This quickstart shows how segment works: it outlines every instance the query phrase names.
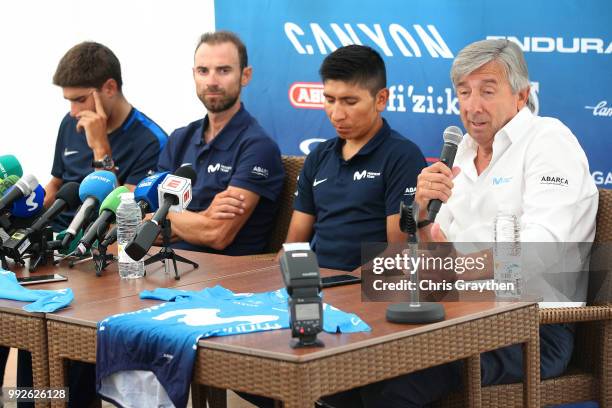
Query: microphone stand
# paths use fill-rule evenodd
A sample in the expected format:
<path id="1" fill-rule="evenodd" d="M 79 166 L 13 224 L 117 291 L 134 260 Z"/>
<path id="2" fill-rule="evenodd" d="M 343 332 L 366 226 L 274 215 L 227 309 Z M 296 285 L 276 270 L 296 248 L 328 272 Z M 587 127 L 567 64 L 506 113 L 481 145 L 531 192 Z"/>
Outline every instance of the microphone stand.
<path id="1" fill-rule="evenodd" d="M 413 271 L 410 276 L 411 285 L 415 288 L 410 291 L 410 302 L 406 303 L 397 303 L 389 305 L 386 312 L 386 319 L 391 322 L 398 323 L 420 324 L 421 323 L 431 323 L 444 320 L 445 314 L 444 308 L 441 304 L 432 302 L 419 302 L 420 295 L 418 273 L 418 269 Z M 412 208 L 401 202 L 400 207 L 400 229 L 408 235 L 407 243 L 410 251 L 410 257 L 414 258 L 417 257 L 418 239 L 416 232 L 416 222 L 412 213 Z"/>
<path id="2" fill-rule="evenodd" d="M 192 265 L 195 269 L 199 268 L 198 263 L 176 254 L 174 250 L 170 247 L 171 229 L 171 222 L 166 218 L 161 222 L 162 243 L 162 247 L 159 252 L 144 261 L 145 266 L 159 260 L 164 263 L 165 273 L 168 273 L 167 259 L 171 259 L 173 263 L 175 278 L 175 280 L 180 280 L 177 267 L 177 261 L 180 262 Z"/>
<path id="3" fill-rule="evenodd" d="M 56 248 L 52 239 L 53 237 L 53 231 L 51 227 L 47 226 L 39 232 L 34 232 L 32 241 L 35 241 L 32 246 L 30 257 L 29 268 L 28 267 L 29 272 L 33 272 L 38 266 L 45 266 L 50 260 L 53 264 L 57 263 L 54 257 L 54 252 Z"/>

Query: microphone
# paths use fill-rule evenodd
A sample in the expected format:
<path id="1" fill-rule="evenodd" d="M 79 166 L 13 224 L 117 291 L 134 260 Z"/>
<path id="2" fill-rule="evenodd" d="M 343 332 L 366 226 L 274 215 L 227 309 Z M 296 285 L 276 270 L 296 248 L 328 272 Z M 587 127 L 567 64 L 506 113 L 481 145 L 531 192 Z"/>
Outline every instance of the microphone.
<path id="1" fill-rule="evenodd" d="M 451 169 L 453 165 L 458 146 L 464 136 L 461 129 L 456 126 L 448 126 L 443 133 L 444 144 L 440 158 L 441 163 L 442 162 Z M 434 222 L 438 212 L 439 212 L 442 202 L 438 199 L 432 199 L 428 206 L 428 221 Z"/>
<path id="2" fill-rule="evenodd" d="M 66 209 L 74 209 L 79 205 L 78 190 L 78 183 L 74 182 L 64 183 L 57 193 L 56 199 L 53 203 L 28 229 L 18 229 L 4 245 L 8 255 L 14 259 L 20 258 L 29 248 L 33 244 L 29 237 L 39 232 L 49 224 L 49 222 Z"/>
<path id="3" fill-rule="evenodd" d="M 29 196 L 32 192 L 39 184 L 36 178 L 32 175 L 26 175 L 17 181 L 4 195 L 0 200 L 0 211 L 3 210 L 14 202 L 23 197 Z"/>
<path id="4" fill-rule="evenodd" d="M 81 183 L 79 190 L 79 196 L 82 204 L 68 227 L 62 240 L 62 247 L 65 248 L 69 246 L 70 242 L 82 227 L 90 222 L 98 206 L 116 187 L 118 183 L 115 174 L 109 171 L 95 171 L 86 176 Z"/>
<path id="5" fill-rule="evenodd" d="M 13 155 L 2 155 L 0 158 L 0 179 L 5 179 L 12 175 L 19 177 L 17 178 L 22 177 L 23 173 L 22 168 L 17 158 Z"/>
<path id="6" fill-rule="evenodd" d="M 45 189 L 39 184 L 33 191 L 30 195 L 21 198 L 14 202 L 11 209 L 11 215 L 18 218 L 30 218 L 38 214 L 43 210 L 43 206 L 45 194 Z"/>
<path id="7" fill-rule="evenodd" d="M 161 172 L 147 177 L 139 182 L 134 191 L 135 200 L 140 208 L 143 219 L 146 213 L 157 211 L 159 205 L 157 189 L 159 185 L 170 172 Z M 117 225 L 114 225 L 109 231 L 100 243 L 100 246 L 106 247 L 114 243 L 117 239 Z"/>
<path id="8" fill-rule="evenodd" d="M 134 260 L 138 260 L 142 259 L 151 247 L 162 229 L 160 225 L 165 219 L 169 211 L 173 210 L 177 212 L 186 208 L 191 200 L 191 185 L 194 184 L 197 176 L 194 170 L 191 166 L 184 166 L 177 169 L 174 175 L 168 175 L 158 187 L 158 195 L 160 206 L 151 219 L 145 222 L 138 228 L 134 237 L 125 247 L 125 252 Z"/>
<path id="9" fill-rule="evenodd" d="M 95 241 L 105 233 L 107 228 L 113 221 L 115 217 L 116 211 L 120 203 L 120 194 L 130 192 L 128 188 L 124 186 L 121 186 L 116 188 L 105 198 L 101 204 L 98 218 L 94 221 L 81 239 L 75 251 L 75 255 L 79 256 L 85 254 Z"/>
<path id="10" fill-rule="evenodd" d="M 0 181 L 0 196 L 4 195 L 5 192 L 19 180 L 19 176 L 15 175 L 11 175 L 6 178 Z"/>

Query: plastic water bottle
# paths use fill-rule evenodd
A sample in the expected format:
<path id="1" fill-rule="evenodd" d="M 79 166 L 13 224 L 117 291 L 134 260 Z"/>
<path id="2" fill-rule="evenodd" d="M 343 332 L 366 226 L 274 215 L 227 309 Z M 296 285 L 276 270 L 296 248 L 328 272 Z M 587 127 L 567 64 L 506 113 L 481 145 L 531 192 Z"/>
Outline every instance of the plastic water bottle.
<path id="1" fill-rule="evenodd" d="M 125 251 L 125 247 L 131 240 L 134 236 L 137 228 L 141 223 L 142 219 L 141 211 L 134 199 L 134 193 L 124 193 L 120 195 L 121 201 L 116 213 L 117 223 L 118 263 L 119 277 L 129 279 L 139 278 L 144 276 L 144 263 L 142 260 L 138 261 L 133 260 Z"/>
<path id="2" fill-rule="evenodd" d="M 497 286 L 496 293 L 497 297 L 520 297 L 523 292 L 522 265 L 521 258 L 520 229 L 519 219 L 515 211 L 511 208 L 501 206 L 496 216 L 494 226 L 494 280 Z"/>

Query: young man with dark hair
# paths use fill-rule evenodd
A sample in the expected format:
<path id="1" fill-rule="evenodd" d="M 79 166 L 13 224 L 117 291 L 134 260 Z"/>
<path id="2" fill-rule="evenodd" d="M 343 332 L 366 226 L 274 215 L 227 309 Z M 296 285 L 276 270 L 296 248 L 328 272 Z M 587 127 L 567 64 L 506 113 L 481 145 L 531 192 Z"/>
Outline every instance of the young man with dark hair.
<path id="1" fill-rule="evenodd" d="M 323 61 L 319 72 L 324 84 L 325 111 L 338 136 L 320 144 L 307 158 L 299 178 L 293 214 L 286 242 L 310 241 L 322 267 L 346 270 L 352 270 L 361 265 L 361 244 L 365 242 L 403 242 L 407 238 L 399 229 L 399 205 L 401 201 L 411 203 L 418 174 L 426 165 L 423 155 L 416 145 L 391 129 L 381 114 L 386 108 L 389 93 L 386 87 L 386 71 L 384 62 L 377 52 L 367 46 L 351 45 L 336 50 Z"/>
<path id="2" fill-rule="evenodd" d="M 158 165 L 160 171 L 173 171 L 187 163 L 194 167 L 198 176 L 192 188 L 192 200 L 187 211 L 167 215 L 171 222 L 174 247 L 198 251 L 214 252 L 229 255 L 245 255 L 263 252 L 278 206 L 276 201 L 282 189 L 284 173 L 278 146 L 245 108 L 240 99 L 242 87 L 247 86 L 252 76 L 252 67 L 248 66 L 246 47 L 235 34 L 225 31 L 203 34 L 195 50 L 193 73 L 197 94 L 207 111 L 205 117 L 173 132 L 166 147 L 161 154 Z"/>
<path id="3" fill-rule="evenodd" d="M 61 58 L 53 78 L 53 83 L 62 88 L 63 95 L 70 103 L 70 111 L 64 118 L 59 128 L 52 171 L 52 178 L 46 186 L 45 207 L 53 202 L 58 190 L 64 182 L 72 181 L 81 182 L 86 175 L 97 169 L 104 169 L 116 172 L 120 183 L 133 187 L 151 171 L 155 169 L 160 152 L 167 140 L 167 135 L 159 126 L 145 115 L 129 104 L 122 92 L 122 80 L 120 63 L 114 53 L 106 46 L 93 42 L 83 42 L 73 47 Z M 56 219 L 53 228 L 59 231 L 67 226 L 74 214 L 66 212 Z"/>

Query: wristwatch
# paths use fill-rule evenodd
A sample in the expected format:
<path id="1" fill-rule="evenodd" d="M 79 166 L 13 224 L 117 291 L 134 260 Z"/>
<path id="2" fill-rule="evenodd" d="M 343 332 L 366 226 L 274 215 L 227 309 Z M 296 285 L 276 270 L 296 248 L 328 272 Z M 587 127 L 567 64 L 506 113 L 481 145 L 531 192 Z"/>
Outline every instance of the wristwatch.
<path id="1" fill-rule="evenodd" d="M 115 167 L 114 160 L 107 154 L 100 160 L 93 160 L 92 165 L 93 168 L 98 169 L 108 170 L 111 171 L 115 169 Z"/>
<path id="2" fill-rule="evenodd" d="M 431 223 L 433 222 L 426 218 L 422 220 L 418 220 L 418 216 L 420 208 L 416 201 L 415 199 L 412 203 L 412 210 L 413 214 L 416 224 L 417 229 L 420 229 L 428 225 L 433 224 Z"/>

